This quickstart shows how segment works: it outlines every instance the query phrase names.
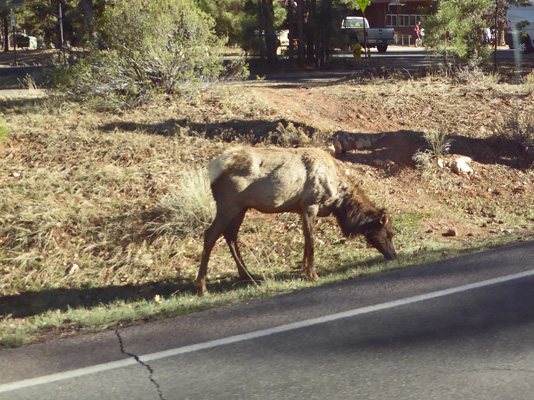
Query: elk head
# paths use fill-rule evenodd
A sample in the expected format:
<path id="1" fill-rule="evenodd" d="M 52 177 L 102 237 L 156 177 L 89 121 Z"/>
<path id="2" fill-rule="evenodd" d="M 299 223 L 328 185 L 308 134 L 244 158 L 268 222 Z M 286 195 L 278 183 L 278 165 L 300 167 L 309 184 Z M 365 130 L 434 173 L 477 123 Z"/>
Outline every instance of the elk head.
<path id="1" fill-rule="evenodd" d="M 389 215 L 384 209 L 379 210 L 378 219 L 365 234 L 366 240 L 381 253 L 382 253 L 387 260 L 392 260 L 396 258 L 396 252 L 394 248 L 392 239 L 394 235 L 391 217 Z"/>

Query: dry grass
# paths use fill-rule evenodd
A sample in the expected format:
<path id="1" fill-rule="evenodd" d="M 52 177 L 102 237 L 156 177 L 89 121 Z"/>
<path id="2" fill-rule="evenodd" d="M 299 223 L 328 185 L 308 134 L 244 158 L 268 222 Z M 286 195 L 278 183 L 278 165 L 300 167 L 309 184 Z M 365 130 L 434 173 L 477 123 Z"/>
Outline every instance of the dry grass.
<path id="1" fill-rule="evenodd" d="M 339 130 L 354 132 L 424 132 L 439 128 L 446 121 L 454 138 L 487 138 L 495 120 L 494 110 L 519 106 L 525 111 L 534 108 L 526 86 L 478 82 L 469 85 L 433 78 L 417 80 L 384 80 L 300 88 L 273 88 L 257 82 L 219 87 L 190 102 L 163 97 L 137 110 L 117 115 L 88 109 L 54 99 L 0 104 L 6 128 L 0 124 L 0 312 L 0 346 L 16 345 L 59 332 L 104 328 L 116 323 L 172 315 L 247 298 L 270 295 L 311 285 L 296 268 L 302 257 L 302 236 L 298 217 L 291 215 L 268 216 L 253 212 L 248 214 L 240 234 L 244 257 L 252 272 L 266 280 L 260 288 L 243 287 L 235 281 L 235 266 L 222 240 L 213 251 L 209 275 L 212 291 L 222 293 L 203 301 L 194 298 L 192 284 L 202 247 L 202 233 L 213 217 L 214 208 L 204 170 L 208 161 L 232 143 L 273 142 L 286 146 L 301 145 L 328 146 L 328 132 Z M 371 165 L 346 162 L 346 166 L 373 199 L 393 212 L 398 234 L 396 241 L 402 260 L 387 267 L 376 262 L 381 258 L 361 240 L 345 241 L 330 218 L 319 222 L 317 256 L 323 283 L 426 260 L 530 237 L 533 231 L 533 172 L 496 158 L 494 165 L 484 158 L 477 166 L 477 176 L 471 179 L 460 178 L 434 166 L 422 173 L 410 168 L 378 169 Z M 440 231 L 455 223 L 467 234 L 451 240 L 442 238 Z"/>

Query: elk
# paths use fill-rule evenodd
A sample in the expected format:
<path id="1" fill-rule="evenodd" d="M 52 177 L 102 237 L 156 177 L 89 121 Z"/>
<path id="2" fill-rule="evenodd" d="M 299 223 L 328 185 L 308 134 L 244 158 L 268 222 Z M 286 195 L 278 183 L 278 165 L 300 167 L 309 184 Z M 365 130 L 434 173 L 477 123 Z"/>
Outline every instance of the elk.
<path id="1" fill-rule="evenodd" d="M 396 254 L 392 240 L 394 233 L 390 216 L 385 210 L 375 207 L 360 188 L 352 183 L 341 169 L 337 161 L 326 151 L 316 148 L 268 148 L 236 147 L 228 150 L 210 162 L 208 169 L 212 193 L 216 203 L 216 217 L 204 235 L 204 245 L 198 274 L 194 283 L 199 296 L 207 292 L 206 283 L 207 267 L 212 249 L 219 237 L 224 236 L 237 267 L 240 278 L 253 280 L 241 256 L 237 243 L 238 232 L 248 209 L 255 209 L 264 213 L 276 213 L 293 212 L 301 215 L 305 241 L 303 263 L 306 274 L 312 279 L 318 279 L 314 264 L 314 250 L 316 217 L 334 215 L 345 237 L 353 237 L 360 234 L 388 260 L 396 259 Z"/>

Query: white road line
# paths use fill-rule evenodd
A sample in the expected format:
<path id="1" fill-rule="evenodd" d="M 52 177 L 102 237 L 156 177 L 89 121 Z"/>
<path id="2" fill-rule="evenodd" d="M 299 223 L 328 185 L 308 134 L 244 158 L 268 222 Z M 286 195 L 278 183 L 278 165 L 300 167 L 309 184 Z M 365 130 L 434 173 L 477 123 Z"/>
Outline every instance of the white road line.
<path id="1" fill-rule="evenodd" d="M 148 362 L 184 354 L 268 336 L 338 320 L 357 316 L 442 297 L 515 280 L 527 277 L 534 276 L 534 270 L 524 272 L 487 280 L 475 283 L 406 298 L 320 317 L 262 330 L 196 344 L 144 355 L 138 358 L 143 362 Z M 139 365 L 132 357 L 124 360 L 116 361 L 49 375 L 0 385 L 0 394 L 34 386 L 56 382 L 135 365 Z"/>

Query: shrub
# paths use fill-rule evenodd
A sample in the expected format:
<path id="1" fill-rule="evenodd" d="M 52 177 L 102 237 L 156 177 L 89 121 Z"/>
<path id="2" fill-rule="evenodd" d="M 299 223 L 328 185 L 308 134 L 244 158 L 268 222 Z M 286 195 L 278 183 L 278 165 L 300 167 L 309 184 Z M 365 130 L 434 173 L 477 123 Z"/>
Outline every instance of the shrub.
<path id="1" fill-rule="evenodd" d="M 524 82 L 527 88 L 529 94 L 530 94 L 534 93 L 534 70 L 532 71 L 524 77 Z"/>
<path id="2" fill-rule="evenodd" d="M 157 234 L 169 233 L 173 234 L 177 233 L 186 235 L 195 233 L 200 229 L 204 229 L 211 223 L 215 216 L 215 203 L 211 194 L 210 183 L 205 169 L 194 169 L 189 171 L 185 171 L 177 185 L 170 193 L 159 202 L 158 213 L 162 216 L 150 225 L 149 230 Z"/>
<path id="3" fill-rule="evenodd" d="M 448 154 L 451 145 L 449 140 L 447 140 L 450 134 L 450 128 L 445 124 L 441 124 L 440 126 L 424 132 L 423 136 L 425 139 L 429 148 L 423 150 L 419 150 L 412 156 L 412 160 L 418 165 L 423 166 L 430 163 L 433 158 L 439 157 Z"/>
<path id="4" fill-rule="evenodd" d="M 99 23 L 103 50 L 93 49 L 87 57 L 74 66 L 61 71 L 58 75 L 58 82 L 66 88 L 68 92 L 80 99 L 103 98 L 120 108 L 133 107 L 147 100 L 153 90 L 169 93 L 192 94 L 199 88 L 216 81 L 222 70 L 222 63 L 217 51 L 221 42 L 209 31 L 213 26 L 213 21 L 189 0 L 116 0 L 113 6 L 108 7 Z"/>
<path id="5" fill-rule="evenodd" d="M 425 38 L 425 44 L 431 48 L 442 57 L 445 69 L 470 62 L 480 63 L 488 59 L 490 52 L 482 40 L 484 30 L 487 26 L 487 22 L 484 18 L 492 2 L 488 0 L 444 0 L 439 3 L 437 13 L 424 20 Z"/>
<path id="6" fill-rule="evenodd" d="M 527 154 L 534 155 L 534 117 L 529 113 L 516 111 L 504 116 L 500 116 L 494 121 L 493 130 L 493 139 L 501 139 L 514 141 L 520 144 L 526 152 Z"/>
<path id="7" fill-rule="evenodd" d="M 442 124 L 434 129 L 429 130 L 424 132 L 424 137 L 427 143 L 430 147 L 431 153 L 435 156 L 439 156 L 444 155 L 448 153 L 450 148 L 450 141 L 446 139 L 450 136 L 450 130 L 448 126 L 444 124 Z"/>

